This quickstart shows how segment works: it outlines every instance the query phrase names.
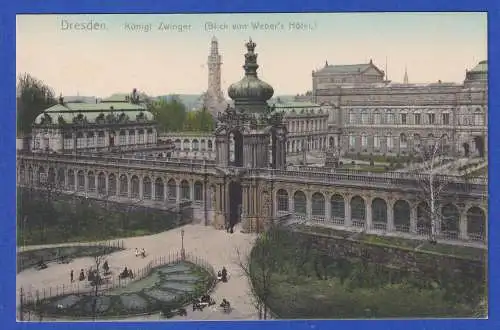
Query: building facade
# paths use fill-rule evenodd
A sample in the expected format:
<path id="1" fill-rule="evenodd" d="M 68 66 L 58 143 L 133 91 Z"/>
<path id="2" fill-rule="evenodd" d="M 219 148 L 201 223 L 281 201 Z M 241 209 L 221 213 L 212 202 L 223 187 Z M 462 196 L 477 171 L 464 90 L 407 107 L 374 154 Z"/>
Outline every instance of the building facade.
<path id="1" fill-rule="evenodd" d="M 47 109 L 36 117 L 33 126 L 33 136 L 31 149 L 35 152 L 47 151 L 54 152 L 109 151 L 116 147 L 126 148 L 151 146 L 157 144 L 157 125 L 152 114 L 147 109 L 141 102 L 135 89 L 132 94 L 120 97 L 113 96 L 95 103 L 65 102 L 61 95 L 57 104 Z"/>
<path id="2" fill-rule="evenodd" d="M 313 85 L 312 97 L 314 102 L 331 107 L 332 114 L 330 118 L 329 127 L 335 144 L 339 146 L 344 154 L 355 153 L 364 153 L 400 155 L 408 154 L 413 151 L 415 146 L 421 144 L 428 138 L 440 138 L 453 154 L 459 156 L 487 156 L 487 114 L 488 108 L 487 61 L 482 61 L 470 71 L 466 71 L 466 77 L 462 84 L 440 82 L 428 84 L 411 84 L 405 71 L 405 83 L 397 84 L 384 80 L 384 72 L 379 70 L 370 60 L 370 64 L 350 65 L 327 65 L 322 69 L 312 73 Z"/>

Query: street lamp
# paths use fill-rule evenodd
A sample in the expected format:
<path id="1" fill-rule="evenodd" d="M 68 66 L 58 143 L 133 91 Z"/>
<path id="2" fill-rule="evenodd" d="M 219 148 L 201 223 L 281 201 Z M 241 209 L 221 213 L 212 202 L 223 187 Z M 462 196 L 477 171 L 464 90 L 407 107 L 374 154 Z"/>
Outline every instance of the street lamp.
<path id="1" fill-rule="evenodd" d="M 181 229 L 181 256 L 182 260 L 185 260 L 185 256 L 184 243 L 184 233 L 185 233 L 184 229 Z"/>

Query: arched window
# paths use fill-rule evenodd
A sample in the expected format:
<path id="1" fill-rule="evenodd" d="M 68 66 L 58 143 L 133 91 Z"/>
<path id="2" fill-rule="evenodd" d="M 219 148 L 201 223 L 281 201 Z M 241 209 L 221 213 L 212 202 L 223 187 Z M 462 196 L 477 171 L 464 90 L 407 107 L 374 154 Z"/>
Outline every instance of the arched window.
<path id="1" fill-rule="evenodd" d="M 147 200 L 153 199 L 152 198 L 152 184 L 151 179 L 147 176 L 143 178 L 143 198 Z"/>
<path id="2" fill-rule="evenodd" d="M 136 144 L 136 138 L 135 140 L 136 132 L 136 131 L 131 129 L 130 131 L 129 129 L 129 144 L 131 145 Z"/>
<path id="3" fill-rule="evenodd" d="M 331 197 L 331 219 L 334 224 L 340 225 L 344 225 L 345 213 L 345 205 L 343 196 L 336 194 Z"/>
<path id="4" fill-rule="evenodd" d="M 300 216 L 304 217 L 306 216 L 307 202 L 305 194 L 301 191 L 296 191 L 294 195 L 294 212 L 296 216 Z"/>
<path id="5" fill-rule="evenodd" d="M 94 147 L 95 145 L 95 136 L 94 132 L 88 132 L 87 135 L 87 147 Z"/>
<path id="6" fill-rule="evenodd" d="M 471 207 L 467 212 L 467 232 L 469 239 L 480 241 L 486 241 L 486 219 L 484 211 L 478 207 Z"/>
<path id="7" fill-rule="evenodd" d="M 277 191 L 277 204 L 278 212 L 288 212 L 289 210 L 289 198 L 287 190 L 281 189 Z"/>
<path id="8" fill-rule="evenodd" d="M 459 227 L 459 214 L 458 210 L 455 205 L 451 204 L 447 204 L 442 207 L 442 213 L 441 232 L 445 238 L 454 239 L 458 239 Z"/>
<path id="9" fill-rule="evenodd" d="M 385 201 L 383 199 L 379 198 L 375 198 L 372 202 L 372 224 L 374 228 L 375 229 L 382 230 L 386 230 L 387 228 L 387 205 Z"/>
<path id="10" fill-rule="evenodd" d="M 119 144 L 121 145 L 125 145 L 127 144 L 126 137 L 126 131 L 122 130 L 119 133 Z"/>
<path id="11" fill-rule="evenodd" d="M 181 200 L 190 200 L 191 198 L 190 193 L 190 189 L 189 182 L 185 180 L 184 179 L 181 183 L 180 187 L 181 191 Z"/>
<path id="12" fill-rule="evenodd" d="M 164 183 L 162 179 L 161 178 L 157 178 L 155 181 L 155 194 L 154 199 L 157 201 L 162 201 L 164 198 Z"/>
<path id="13" fill-rule="evenodd" d="M 176 201 L 177 197 L 177 184 L 175 180 L 174 179 L 170 179 L 167 184 L 167 188 L 168 198 L 170 201 Z"/>
<path id="14" fill-rule="evenodd" d="M 358 227 L 364 227 L 366 216 L 366 211 L 364 199 L 359 196 L 354 196 L 351 200 L 350 204 L 351 208 L 351 217 L 353 225 L 353 226 Z"/>
<path id="15" fill-rule="evenodd" d="M 121 176 L 120 174 L 120 182 L 119 193 L 121 197 L 128 197 L 128 179 L 126 175 L 122 174 Z"/>
<path id="16" fill-rule="evenodd" d="M 90 171 L 88 173 L 88 191 L 90 192 L 94 192 L 96 191 L 96 187 L 95 176 L 94 172 Z"/>
<path id="17" fill-rule="evenodd" d="M 393 210 L 393 214 L 395 230 L 402 232 L 410 232 L 410 207 L 409 203 L 403 200 L 398 200 L 394 205 Z"/>
<path id="18" fill-rule="evenodd" d="M 100 172 L 98 175 L 98 183 L 97 190 L 98 188 L 98 193 L 104 195 L 106 194 L 106 176 L 104 172 Z"/>
<path id="19" fill-rule="evenodd" d="M 407 136 L 403 133 L 401 133 L 400 136 L 400 148 L 407 148 Z"/>
<path id="20" fill-rule="evenodd" d="M 203 185 L 201 182 L 197 181 L 194 184 L 194 201 L 197 202 L 202 202 L 203 200 Z"/>
<path id="21" fill-rule="evenodd" d="M 366 133 L 362 133 L 361 138 L 361 143 L 362 147 L 367 147 L 368 143 L 368 139 Z"/>
<path id="22" fill-rule="evenodd" d="M 139 179 L 138 177 L 134 175 L 131 179 L 131 198 L 138 199 L 140 198 L 139 186 L 140 184 Z"/>
<path id="23" fill-rule="evenodd" d="M 322 193 L 317 192 L 312 195 L 312 205 L 311 203 L 312 209 L 312 216 L 316 218 L 324 219 L 325 215 L 325 199 Z"/>

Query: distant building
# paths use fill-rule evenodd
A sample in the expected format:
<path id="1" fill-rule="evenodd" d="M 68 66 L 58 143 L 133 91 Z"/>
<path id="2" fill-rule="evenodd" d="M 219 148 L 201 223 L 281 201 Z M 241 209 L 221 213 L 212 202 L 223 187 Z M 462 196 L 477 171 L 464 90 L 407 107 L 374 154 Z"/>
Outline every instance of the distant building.
<path id="1" fill-rule="evenodd" d="M 313 102 L 331 107 L 330 128 L 333 144 L 339 145 L 344 153 L 407 154 L 430 137 L 441 138 L 454 154 L 466 156 L 470 154 L 483 155 L 487 154 L 487 61 L 482 61 L 470 71 L 466 71 L 466 76 L 463 84 L 439 82 L 427 84 L 410 84 L 407 69 L 402 83 L 394 83 L 384 80 L 384 73 L 371 62 L 367 64 L 349 65 L 327 65 L 322 69 L 312 73 L 313 89 Z"/>
<path id="2" fill-rule="evenodd" d="M 96 103 L 65 102 L 63 97 L 59 97 L 59 103 L 47 109 L 35 119 L 32 132 L 32 143 L 31 150 L 36 151 L 69 152 L 75 151 L 92 151 L 109 150 L 115 147 L 143 146 L 156 144 L 157 136 L 156 123 L 153 116 L 140 101 L 139 95 L 136 90 L 130 95 L 115 94 L 108 98 Z"/>
<path id="3" fill-rule="evenodd" d="M 213 37 L 211 42 L 211 46 L 207 64 L 208 68 L 208 87 L 206 93 L 202 97 L 203 102 L 203 106 L 215 117 L 218 113 L 223 111 L 227 106 L 227 102 L 225 101 L 221 87 L 221 75 L 222 57 L 219 53 L 218 44 L 217 38 Z"/>

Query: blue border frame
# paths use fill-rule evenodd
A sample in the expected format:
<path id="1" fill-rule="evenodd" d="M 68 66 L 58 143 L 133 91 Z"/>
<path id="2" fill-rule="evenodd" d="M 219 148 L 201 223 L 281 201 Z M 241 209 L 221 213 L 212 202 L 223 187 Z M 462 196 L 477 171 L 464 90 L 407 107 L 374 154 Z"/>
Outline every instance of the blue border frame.
<path id="1" fill-rule="evenodd" d="M 15 277 L 15 197 L 15 133 L 16 99 L 15 45 L 16 14 L 29 13 L 61 14 L 66 13 L 197 13 L 268 12 L 335 12 L 402 11 L 488 11 L 489 45 L 489 91 L 493 91 L 489 96 L 489 123 L 493 126 L 496 121 L 500 119 L 500 96 L 494 92 L 499 89 L 499 65 L 497 61 L 500 57 L 498 44 L 500 40 L 500 3 L 496 0 L 451 0 L 447 2 L 436 0 L 414 0 L 405 2 L 396 0 L 375 1 L 371 0 L 346 0 L 342 3 L 328 3 L 328 0 L 301 1 L 279 0 L 273 2 L 262 0 L 221 2 L 220 0 L 182 0 L 169 3 L 152 0 L 133 1 L 91 0 L 66 1 L 61 0 L 19 0 L 15 1 L 4 1 L 0 13 L 0 52 L 2 61 L 0 67 L 0 97 L 3 112 L 0 124 L 0 149 L 2 153 L 0 160 L 0 208 L 3 222 L 0 231 L 0 267 L 3 277 L 0 283 L 0 323 L 3 330 L 24 327 L 40 329 L 67 328 L 71 325 L 64 323 L 45 323 L 15 324 L 15 317 Z M 255 321 L 201 322 L 99 323 L 71 323 L 73 329 L 108 329 L 121 328 L 136 329 L 173 327 L 187 329 L 228 329 L 238 326 L 244 329 L 254 329 L 265 330 L 273 328 L 304 329 L 362 329 L 366 327 L 372 330 L 383 329 L 489 329 L 500 329 L 500 310 L 497 297 L 499 281 L 498 272 L 498 232 L 496 220 L 499 216 L 499 199 L 495 189 L 500 181 L 500 175 L 497 171 L 500 146 L 496 147 L 491 141 L 499 141 L 500 131 L 496 131 L 493 127 L 489 132 L 489 175 L 490 181 L 489 220 L 489 261 L 490 303 L 489 320 L 465 320 L 329 321 L 277 321 L 261 322 Z"/>

